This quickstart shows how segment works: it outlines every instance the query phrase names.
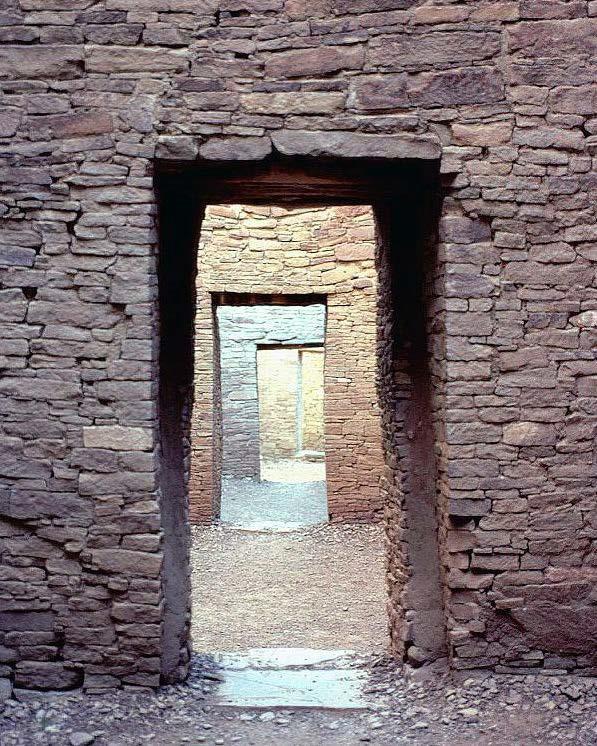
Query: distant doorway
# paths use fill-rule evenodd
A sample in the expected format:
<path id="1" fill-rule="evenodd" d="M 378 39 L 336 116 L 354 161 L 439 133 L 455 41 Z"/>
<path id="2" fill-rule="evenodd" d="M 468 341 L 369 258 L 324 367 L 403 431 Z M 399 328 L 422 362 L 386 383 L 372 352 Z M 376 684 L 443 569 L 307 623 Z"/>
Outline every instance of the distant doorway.
<path id="1" fill-rule="evenodd" d="M 305 345 L 294 347 L 260 345 L 257 350 L 258 395 L 259 401 L 259 431 L 261 474 L 261 480 L 277 482 L 325 481 L 324 380 L 324 347 Z"/>
<path id="2" fill-rule="evenodd" d="M 219 422 L 221 462 L 220 518 L 224 523 L 253 528 L 287 528 L 326 522 L 328 518 L 325 466 L 324 380 L 325 304 L 275 306 L 258 304 L 243 306 L 218 306 L 216 316 L 219 357 Z"/>

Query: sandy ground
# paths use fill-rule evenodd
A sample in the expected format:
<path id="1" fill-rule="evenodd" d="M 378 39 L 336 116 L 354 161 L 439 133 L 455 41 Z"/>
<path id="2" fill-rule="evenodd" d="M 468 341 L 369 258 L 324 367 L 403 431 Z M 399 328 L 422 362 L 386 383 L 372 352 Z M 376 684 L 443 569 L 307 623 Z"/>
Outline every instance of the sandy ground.
<path id="1" fill-rule="evenodd" d="M 325 525 L 288 533 L 263 533 L 211 526 L 194 528 L 191 558 L 193 593 L 193 642 L 195 651 L 231 651 L 257 647 L 296 647 L 353 649 L 359 652 L 382 653 L 388 644 L 385 603 L 383 531 L 378 525 Z"/>

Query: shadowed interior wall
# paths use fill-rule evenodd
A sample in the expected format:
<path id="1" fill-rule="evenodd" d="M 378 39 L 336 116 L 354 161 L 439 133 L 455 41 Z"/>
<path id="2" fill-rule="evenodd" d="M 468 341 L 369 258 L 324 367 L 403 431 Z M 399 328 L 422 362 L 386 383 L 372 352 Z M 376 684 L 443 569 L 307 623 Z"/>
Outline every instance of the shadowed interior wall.
<path id="1" fill-rule="evenodd" d="M 376 313 L 377 283 L 373 213 L 370 207 L 356 206 L 294 208 L 233 205 L 215 205 L 207 207 L 198 248 L 197 299 L 195 346 L 196 374 L 191 440 L 192 456 L 189 488 L 191 519 L 198 522 L 211 520 L 213 516 L 213 476 L 210 472 L 214 448 L 222 448 L 209 434 L 213 417 L 213 378 L 209 366 L 213 361 L 212 297 L 220 292 L 258 295 L 320 294 L 326 296 L 325 417 L 325 445 L 330 519 L 375 519 L 381 515 L 380 479 L 383 460 L 382 453 L 380 415 L 376 389 Z M 253 470 L 258 467 L 258 452 L 252 448 Z"/>

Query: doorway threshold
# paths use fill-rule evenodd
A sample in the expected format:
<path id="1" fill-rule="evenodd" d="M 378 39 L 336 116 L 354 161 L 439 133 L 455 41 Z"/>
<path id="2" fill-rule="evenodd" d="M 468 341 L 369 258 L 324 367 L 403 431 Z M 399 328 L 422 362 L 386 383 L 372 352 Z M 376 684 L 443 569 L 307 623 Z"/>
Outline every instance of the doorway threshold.
<path id="1" fill-rule="evenodd" d="M 366 670 L 359 666 L 358 656 L 351 650 L 320 650 L 305 648 L 256 648 L 238 653 L 220 653 L 212 656 L 218 671 L 220 682 L 213 692 L 212 698 L 209 704 L 214 707 L 252 709 L 303 708 L 323 710 L 350 711 L 366 709 L 371 705 L 365 694 L 368 678 Z"/>

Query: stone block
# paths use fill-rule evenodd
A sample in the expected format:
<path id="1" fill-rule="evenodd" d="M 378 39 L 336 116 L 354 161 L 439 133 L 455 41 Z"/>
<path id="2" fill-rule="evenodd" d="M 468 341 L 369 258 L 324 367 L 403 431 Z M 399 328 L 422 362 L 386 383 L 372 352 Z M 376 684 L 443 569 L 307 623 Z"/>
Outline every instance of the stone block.
<path id="1" fill-rule="evenodd" d="M 487 499 L 450 498 L 448 512 L 450 516 L 457 517 L 476 517 L 488 514 L 491 507 L 491 501 Z"/>
<path id="2" fill-rule="evenodd" d="M 570 317 L 570 323 L 582 329 L 593 328 L 597 328 L 597 310 L 592 310 L 590 311 L 586 311 L 574 316 Z"/>
<path id="3" fill-rule="evenodd" d="M 395 75 L 387 74 L 385 75 L 364 75 L 353 77 L 350 82 L 348 106 L 359 110 L 378 111 L 390 109 L 405 108 L 409 106 L 409 102 L 407 94 L 407 74 L 401 74 Z"/>
<path id="4" fill-rule="evenodd" d="M 70 138 L 98 134 L 109 133 L 113 131 L 113 121 L 110 113 L 103 111 L 96 111 L 88 113 L 64 114 L 36 117 L 31 129 L 48 130 L 54 138 Z"/>
<path id="5" fill-rule="evenodd" d="M 573 86 L 557 87 L 550 92 L 550 105 L 558 112 L 576 115 L 582 115 L 593 116 L 597 110 L 597 86 L 593 85 L 587 85 L 583 86 Z"/>
<path id="6" fill-rule="evenodd" d="M 273 147 L 282 155 L 331 156 L 350 158 L 399 159 L 415 159 L 432 160 L 439 159 L 442 151 L 439 142 L 434 136 L 426 135 L 399 134 L 393 135 L 374 135 L 355 132 L 337 131 L 283 130 L 272 134 Z"/>
<path id="7" fill-rule="evenodd" d="M 597 606 L 587 606 L 581 603 L 569 604 L 536 601 L 532 603 L 527 603 L 521 608 L 510 609 L 510 613 L 514 619 L 522 628 L 531 644 L 541 649 L 556 652 L 560 654 L 578 654 L 582 651 L 594 657 L 597 646 Z"/>
<path id="8" fill-rule="evenodd" d="M 81 671 L 66 667 L 63 663 L 46 661 L 20 661 L 15 668 L 15 686 L 31 689 L 48 690 L 66 690 L 76 688 L 82 684 L 83 677 Z"/>
<path id="9" fill-rule="evenodd" d="M 91 426 L 83 428 L 83 441 L 86 448 L 95 448 L 122 451 L 147 451 L 153 449 L 153 439 L 152 432 L 148 429 L 137 427 L 111 426 Z"/>
<path id="10" fill-rule="evenodd" d="M 42 491 L 13 489 L 9 492 L 0 494 L 0 514 L 16 520 L 28 520 L 57 517 L 67 520 L 78 525 L 90 525 L 94 515 L 92 503 L 74 494 Z"/>
<path id="11" fill-rule="evenodd" d="M 444 71 L 419 73 L 409 78 L 408 93 L 412 105 L 435 107 L 494 103 L 504 100 L 504 83 L 500 72 L 496 67 L 480 66 Z"/>
<path id="12" fill-rule="evenodd" d="M 196 159 L 198 152 L 198 143 L 196 139 L 188 136 L 163 136 L 158 139 L 158 143 L 156 149 L 156 157 L 166 159 Z"/>
<path id="13" fill-rule="evenodd" d="M 27 309 L 27 302 L 25 297 L 20 289 L 7 289 L 5 290 L 0 290 L 0 322 L 22 322 L 25 317 Z"/>
<path id="14" fill-rule="evenodd" d="M 17 108 L 4 106 L 0 112 L 0 137 L 11 137 L 16 133 L 22 118 L 22 112 Z"/>
<path id="15" fill-rule="evenodd" d="M 534 369 L 547 367 L 549 363 L 549 358 L 546 350 L 539 346 L 533 346 L 529 347 L 524 347 L 514 352 L 510 352 L 502 353 L 500 357 L 500 369 L 506 371 L 518 370 L 530 367 Z"/>
<path id="16" fill-rule="evenodd" d="M 150 73 L 181 72 L 188 68 L 188 59 L 186 50 L 171 50 L 158 47 L 144 47 L 90 46 L 85 61 L 85 67 L 88 72 L 109 74 L 132 73 Z"/>
<path id="17" fill-rule="evenodd" d="M 584 18 L 563 22 L 556 20 L 552 21 L 522 22 L 509 29 L 508 38 L 508 47 L 510 52 L 517 52 L 532 58 L 538 58 L 585 56 L 597 55 L 597 18 Z"/>
<path id="18" fill-rule="evenodd" d="M 471 31 L 455 31 L 447 32 L 441 31 L 427 31 L 423 33 L 394 33 L 390 36 L 383 36 L 371 41 L 368 56 L 369 64 L 393 70 L 415 69 L 427 69 L 433 67 L 461 67 L 476 61 L 491 59 L 500 53 L 500 34 Z"/>
<path id="19" fill-rule="evenodd" d="M 454 142 L 461 145 L 470 146 L 495 146 L 500 144 L 509 142 L 512 132 L 513 126 L 510 121 L 474 124 L 461 124 L 455 123 L 452 128 Z"/>
<path id="20" fill-rule="evenodd" d="M 486 298 L 492 295 L 496 286 L 490 278 L 477 274 L 454 273 L 449 275 L 446 280 L 446 297 L 472 298 Z"/>
<path id="21" fill-rule="evenodd" d="M 139 576 L 143 577 L 158 578 L 162 563 L 162 555 L 158 553 L 152 553 L 121 549 L 96 549 L 92 551 L 92 564 L 100 571 L 119 573 L 135 577 Z"/>
<path id="22" fill-rule="evenodd" d="M 212 138 L 199 147 L 199 157 L 207 160 L 238 161 L 236 160 L 245 161 L 262 160 L 271 153 L 272 145 L 269 137 L 228 137 L 224 138 Z"/>
<path id="23" fill-rule="evenodd" d="M 517 446 L 532 446 L 555 445 L 557 437 L 555 429 L 552 425 L 535 422 L 523 422 L 504 424 L 504 430 L 503 439 L 505 443 Z"/>
<path id="24" fill-rule="evenodd" d="M 7 267 L 13 266 L 16 267 L 31 267 L 35 264 L 36 254 L 35 250 L 27 248 L 13 248 L 0 245 L 0 266 Z"/>
<path id="25" fill-rule="evenodd" d="M 331 113 L 342 110 L 345 98 L 344 94 L 333 92 L 313 92 L 294 91 L 290 92 L 256 93 L 240 95 L 241 107 L 248 112 L 259 114 L 285 115 L 294 114 L 322 114 Z"/>
<path id="26" fill-rule="evenodd" d="M 55 622 L 55 615 L 49 611 L 0 611 L 0 630 L 7 632 L 15 630 L 40 632 L 41 631 L 53 631 Z"/>
<path id="27" fill-rule="evenodd" d="M 272 78 L 295 78 L 322 77 L 343 70 L 358 70 L 363 66 L 365 57 L 364 48 L 356 45 L 346 46 L 322 46 L 311 48 L 278 52 L 272 55 L 266 60 L 265 67 L 266 76 Z"/>
<path id="28" fill-rule="evenodd" d="M 491 240 L 491 231 L 488 222 L 457 216 L 446 216 L 442 218 L 440 225 L 440 237 L 442 241 L 458 244 L 467 244 L 484 242 Z"/>
<path id="29" fill-rule="evenodd" d="M 18 79 L 23 78 L 27 79 L 48 78 L 63 80 L 81 77 L 83 73 L 84 63 L 84 52 L 82 46 L 62 45 L 23 45 L 17 46 L 5 45 L 0 47 L 0 78 Z"/>

